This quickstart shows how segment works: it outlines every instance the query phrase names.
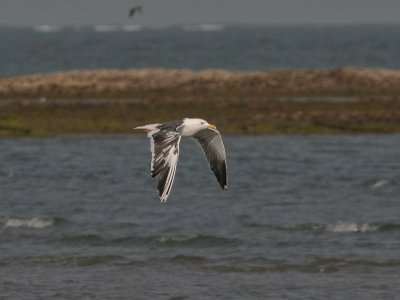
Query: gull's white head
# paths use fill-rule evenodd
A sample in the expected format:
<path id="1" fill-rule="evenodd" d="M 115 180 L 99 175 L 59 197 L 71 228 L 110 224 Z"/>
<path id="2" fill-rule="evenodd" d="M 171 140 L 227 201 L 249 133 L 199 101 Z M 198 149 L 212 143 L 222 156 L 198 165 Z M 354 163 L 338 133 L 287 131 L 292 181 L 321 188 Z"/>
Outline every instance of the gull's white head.
<path id="1" fill-rule="evenodd" d="M 191 136 L 195 134 L 199 131 L 205 129 L 216 129 L 216 126 L 208 123 L 208 122 L 202 119 L 194 118 L 185 118 L 183 122 L 183 126 L 184 125 L 182 134 L 185 136 Z"/>

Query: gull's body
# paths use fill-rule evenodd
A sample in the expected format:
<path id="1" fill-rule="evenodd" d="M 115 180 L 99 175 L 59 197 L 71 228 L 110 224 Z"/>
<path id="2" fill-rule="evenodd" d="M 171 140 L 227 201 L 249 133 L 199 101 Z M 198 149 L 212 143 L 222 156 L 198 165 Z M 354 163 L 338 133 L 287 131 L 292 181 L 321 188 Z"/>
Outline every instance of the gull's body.
<path id="1" fill-rule="evenodd" d="M 199 142 L 204 152 L 209 164 L 222 188 L 227 191 L 227 170 L 225 149 L 219 132 L 214 125 L 208 124 L 205 120 L 199 119 L 186 118 L 179 120 L 171 121 L 164 123 L 151 124 L 134 128 L 145 130 L 150 140 L 150 149 L 152 154 L 151 165 L 151 174 L 153 178 L 159 174 L 158 189 L 161 202 L 166 201 L 171 189 L 175 175 L 179 154 L 179 144 L 182 137 L 193 137 Z"/>

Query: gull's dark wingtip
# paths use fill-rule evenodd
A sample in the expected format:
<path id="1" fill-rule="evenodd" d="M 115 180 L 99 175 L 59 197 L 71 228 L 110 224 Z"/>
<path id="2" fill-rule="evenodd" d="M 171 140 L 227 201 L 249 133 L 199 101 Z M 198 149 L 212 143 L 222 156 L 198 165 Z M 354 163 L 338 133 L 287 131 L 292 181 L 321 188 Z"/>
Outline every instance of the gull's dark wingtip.
<path id="1" fill-rule="evenodd" d="M 224 161 L 221 169 L 222 173 L 219 178 L 220 184 L 223 190 L 227 191 L 228 189 L 228 183 L 227 172 L 227 168 L 226 161 Z"/>

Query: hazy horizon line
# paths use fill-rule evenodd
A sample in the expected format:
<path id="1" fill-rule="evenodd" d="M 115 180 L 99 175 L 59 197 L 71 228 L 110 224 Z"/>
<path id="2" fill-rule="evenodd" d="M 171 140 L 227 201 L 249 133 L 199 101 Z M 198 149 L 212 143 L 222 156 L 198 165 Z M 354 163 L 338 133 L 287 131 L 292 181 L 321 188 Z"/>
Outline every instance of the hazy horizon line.
<path id="1" fill-rule="evenodd" d="M 304 22 L 194 22 L 190 23 L 188 22 L 166 23 L 148 23 L 118 22 L 120 23 L 112 22 L 95 22 L 97 23 L 89 22 L 61 23 L 42 23 L 20 24 L 0 21 L 0 26 L 13 27 L 29 27 L 38 26 L 71 27 L 80 27 L 101 25 L 118 26 L 125 26 L 127 25 L 147 27 L 171 27 L 193 25 L 205 25 L 207 24 L 227 26 L 345 26 L 354 25 L 359 26 L 366 25 L 400 25 L 400 21 L 366 21 L 356 22 L 352 21 L 344 22 L 337 22 L 333 21 L 323 22 L 318 21 Z"/>

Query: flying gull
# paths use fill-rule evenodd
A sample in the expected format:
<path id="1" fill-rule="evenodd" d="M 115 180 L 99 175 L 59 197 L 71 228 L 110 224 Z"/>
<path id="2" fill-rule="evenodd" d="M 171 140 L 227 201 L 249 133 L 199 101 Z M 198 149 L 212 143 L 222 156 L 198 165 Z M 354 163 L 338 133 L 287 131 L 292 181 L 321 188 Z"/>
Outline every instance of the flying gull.
<path id="1" fill-rule="evenodd" d="M 129 17 L 133 17 L 136 12 L 142 12 L 142 6 L 134 6 L 136 7 L 132 7 L 129 11 Z"/>
<path id="2" fill-rule="evenodd" d="M 198 141 L 202 148 L 210 166 L 223 190 L 227 190 L 227 167 L 225 150 L 221 135 L 215 126 L 202 119 L 192 118 L 186 118 L 163 123 L 151 124 L 134 128 L 144 130 L 147 134 L 150 140 L 150 149 L 152 154 L 151 165 L 151 176 L 154 177 L 160 174 L 157 186 L 161 202 L 165 202 L 170 194 L 171 188 L 174 180 L 179 154 L 179 144 L 182 137 L 192 137 Z"/>

